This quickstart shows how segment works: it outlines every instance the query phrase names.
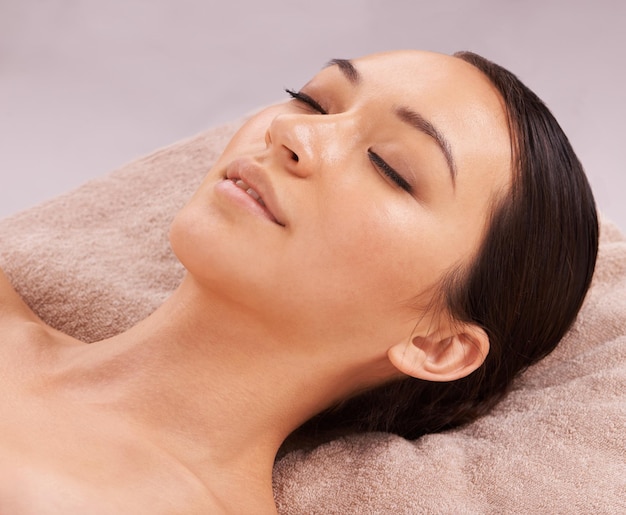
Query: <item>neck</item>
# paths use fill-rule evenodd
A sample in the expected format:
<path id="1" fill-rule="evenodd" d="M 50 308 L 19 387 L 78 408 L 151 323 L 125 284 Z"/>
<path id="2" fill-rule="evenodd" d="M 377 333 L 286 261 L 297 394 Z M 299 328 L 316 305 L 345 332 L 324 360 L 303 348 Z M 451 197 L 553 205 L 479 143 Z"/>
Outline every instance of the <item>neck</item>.
<path id="1" fill-rule="evenodd" d="M 104 342 L 69 348 L 61 376 L 63 384 L 122 414 L 150 430 L 158 441 L 207 484 L 215 485 L 217 468 L 223 481 L 245 480 L 247 492 L 254 480 L 271 495 L 271 474 L 276 452 L 286 437 L 307 419 L 360 387 L 359 374 L 334 354 L 311 345 L 296 345 L 271 328 L 264 327 L 254 315 L 226 302 L 212 298 L 187 277 L 182 285 L 158 311 L 129 331 Z"/>

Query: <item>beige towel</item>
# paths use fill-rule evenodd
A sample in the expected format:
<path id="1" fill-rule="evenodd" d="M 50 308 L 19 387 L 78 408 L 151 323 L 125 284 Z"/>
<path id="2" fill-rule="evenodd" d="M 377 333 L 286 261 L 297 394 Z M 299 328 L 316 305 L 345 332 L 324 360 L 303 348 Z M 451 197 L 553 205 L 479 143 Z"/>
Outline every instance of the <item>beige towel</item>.
<path id="1" fill-rule="evenodd" d="M 284 456 L 275 466 L 275 496 L 281 514 L 496 513 L 626 513 L 626 240 L 611 223 L 604 221 L 599 262 L 593 288 L 575 326 L 553 354 L 518 378 L 513 391 L 491 414 L 463 428 L 410 441 L 388 434 L 368 434 L 337 440 L 309 452 L 297 451 Z M 170 251 L 167 238 L 169 222 L 196 187 L 233 131 L 237 123 L 213 129 L 150 155 L 62 197 L 0 222 L 0 264 L 29 305 L 48 323 L 85 341 L 98 340 L 123 330 L 154 310 L 182 278 L 183 271 Z"/>

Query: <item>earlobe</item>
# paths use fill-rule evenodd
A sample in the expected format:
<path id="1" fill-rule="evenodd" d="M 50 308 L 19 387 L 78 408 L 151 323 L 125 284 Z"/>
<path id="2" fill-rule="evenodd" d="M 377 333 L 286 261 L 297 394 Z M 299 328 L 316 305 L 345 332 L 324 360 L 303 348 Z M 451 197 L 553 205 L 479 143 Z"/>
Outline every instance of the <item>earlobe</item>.
<path id="1" fill-rule="evenodd" d="M 467 376 L 482 365 L 489 350 L 489 339 L 484 330 L 477 326 L 468 324 L 463 324 L 452 334 L 445 335 L 437 334 L 425 336 L 416 336 L 410 341 L 397 344 L 390 348 L 388 352 L 388 357 L 392 364 L 401 372 L 412 377 L 432 381 L 452 381 Z"/>

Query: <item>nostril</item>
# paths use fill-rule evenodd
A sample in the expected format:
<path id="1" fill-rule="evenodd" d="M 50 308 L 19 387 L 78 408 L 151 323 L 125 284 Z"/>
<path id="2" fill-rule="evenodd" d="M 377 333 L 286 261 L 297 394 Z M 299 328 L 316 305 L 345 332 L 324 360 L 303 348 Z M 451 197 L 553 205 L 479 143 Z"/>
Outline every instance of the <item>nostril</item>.
<path id="1" fill-rule="evenodd" d="M 299 162 L 299 158 L 297 154 L 296 153 L 292 151 L 292 158 L 295 162 Z"/>

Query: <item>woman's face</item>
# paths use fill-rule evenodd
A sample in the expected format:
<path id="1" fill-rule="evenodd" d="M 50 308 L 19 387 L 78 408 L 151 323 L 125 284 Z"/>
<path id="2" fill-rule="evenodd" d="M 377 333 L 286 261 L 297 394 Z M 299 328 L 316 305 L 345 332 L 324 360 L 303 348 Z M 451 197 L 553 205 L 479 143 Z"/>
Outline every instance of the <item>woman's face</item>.
<path id="1" fill-rule="evenodd" d="M 409 336 L 420 314 L 416 307 L 425 306 L 446 270 L 466 262 L 477 252 L 492 202 L 507 192 L 511 178 L 511 149 L 506 117 L 501 99 L 486 77 L 464 61 L 449 56 L 415 51 L 400 51 L 329 64 L 288 100 L 257 113 L 239 130 L 191 200 L 175 220 L 171 234 L 173 248 L 190 273 L 216 293 L 237 303 L 242 312 L 263 319 L 271 332 L 274 326 L 292 332 L 294 337 L 372 339 L 394 343 Z"/>

